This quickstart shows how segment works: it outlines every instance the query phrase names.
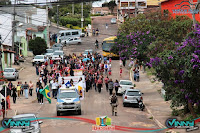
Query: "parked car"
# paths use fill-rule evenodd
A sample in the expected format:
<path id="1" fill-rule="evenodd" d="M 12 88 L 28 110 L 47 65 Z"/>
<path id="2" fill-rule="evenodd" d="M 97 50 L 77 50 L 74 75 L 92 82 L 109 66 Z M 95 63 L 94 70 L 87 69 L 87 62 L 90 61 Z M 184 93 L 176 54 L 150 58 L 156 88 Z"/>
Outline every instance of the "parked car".
<path id="1" fill-rule="evenodd" d="M 46 49 L 46 51 L 45 56 L 49 58 L 50 57 L 52 57 L 54 51 L 52 50 L 54 49 Z"/>
<path id="2" fill-rule="evenodd" d="M 89 50 L 85 50 L 83 54 L 83 56 L 87 56 L 88 55 L 88 51 L 92 56 L 93 50 L 91 49 L 87 49 Z"/>
<path id="3" fill-rule="evenodd" d="M 82 42 L 80 37 L 76 37 L 74 38 L 69 38 L 65 40 L 62 41 L 63 44 L 66 45 L 78 44 L 82 44 L 80 43 Z"/>
<path id="4" fill-rule="evenodd" d="M 64 52 L 60 50 L 58 51 L 56 51 L 53 53 L 52 60 L 57 60 L 55 59 L 60 57 L 59 56 L 63 59 L 64 55 Z"/>
<path id="5" fill-rule="evenodd" d="M 19 115 L 14 116 L 11 118 L 15 121 L 24 120 L 29 120 L 31 121 L 30 126 L 29 128 L 25 128 L 26 130 L 27 131 L 22 131 L 25 129 L 19 128 L 10 128 L 10 133 L 28 133 L 26 132 L 35 133 L 41 133 L 41 131 L 40 124 L 44 123 L 42 121 L 38 121 L 37 116 L 36 118 L 35 114 L 21 114 Z"/>
<path id="6" fill-rule="evenodd" d="M 55 43 L 52 47 L 59 47 L 63 48 L 63 44 L 59 43 Z"/>
<path id="7" fill-rule="evenodd" d="M 54 52 L 58 50 L 62 50 L 62 48 L 60 47 L 54 47 L 50 48 L 53 49 L 53 53 Z"/>
<path id="8" fill-rule="evenodd" d="M 32 63 L 33 67 L 35 64 L 42 65 L 43 62 L 44 64 L 47 59 L 48 58 L 44 55 L 37 55 L 33 58 Z"/>
<path id="9" fill-rule="evenodd" d="M 5 79 L 12 79 L 17 80 L 19 78 L 19 74 L 18 70 L 17 70 L 14 68 L 5 68 L 3 74 Z"/>
<path id="10" fill-rule="evenodd" d="M 142 100 L 143 100 L 142 95 L 141 97 L 142 93 L 141 94 L 140 90 L 136 89 L 127 89 L 123 95 L 123 105 L 124 107 L 129 104 L 130 105 L 134 105 L 138 106 L 138 102 L 137 99 Z"/>
<path id="11" fill-rule="evenodd" d="M 78 95 L 77 91 L 73 90 L 76 88 L 72 89 L 68 88 L 60 88 L 57 96 L 57 105 L 56 103 L 57 116 L 61 116 L 60 115 L 61 112 L 74 111 L 78 113 L 80 116 L 81 114 L 81 103 L 79 93 Z"/>
<path id="12" fill-rule="evenodd" d="M 63 50 L 63 44 L 59 43 L 54 44 L 51 48 L 51 49 L 58 48 L 60 49 L 58 50 Z"/>
<path id="13" fill-rule="evenodd" d="M 111 18 L 111 24 L 116 24 L 116 18 Z"/>
<path id="14" fill-rule="evenodd" d="M 81 37 L 85 37 L 85 33 L 82 32 L 80 36 Z"/>
<path id="15" fill-rule="evenodd" d="M 118 94 L 123 94 L 124 93 L 126 89 L 134 89 L 134 85 L 133 84 L 130 80 L 120 80 L 119 85 L 120 83 L 120 86 L 118 90 Z"/>

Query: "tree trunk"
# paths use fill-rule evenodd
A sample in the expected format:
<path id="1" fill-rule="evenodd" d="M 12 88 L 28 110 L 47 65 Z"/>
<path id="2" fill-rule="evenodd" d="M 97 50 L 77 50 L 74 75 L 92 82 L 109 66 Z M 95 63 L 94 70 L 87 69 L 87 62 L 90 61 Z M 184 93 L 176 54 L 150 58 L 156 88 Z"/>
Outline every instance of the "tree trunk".
<path id="1" fill-rule="evenodd" d="M 186 114 L 190 112 L 188 105 L 188 103 L 185 107 L 184 105 L 184 114 Z"/>
<path id="2" fill-rule="evenodd" d="M 195 113 L 192 103 L 191 104 L 188 100 L 188 107 L 190 111 L 191 115 L 192 113 L 193 118 L 197 118 L 197 115 Z"/>

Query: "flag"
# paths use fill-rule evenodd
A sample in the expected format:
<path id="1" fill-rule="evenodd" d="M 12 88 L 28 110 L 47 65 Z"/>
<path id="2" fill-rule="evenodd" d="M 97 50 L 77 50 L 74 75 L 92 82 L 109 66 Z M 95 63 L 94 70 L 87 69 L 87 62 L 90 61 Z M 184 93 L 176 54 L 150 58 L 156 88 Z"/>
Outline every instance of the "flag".
<path id="1" fill-rule="evenodd" d="M 81 97 L 81 99 L 84 99 L 84 85 L 82 81 L 79 81 L 81 82 L 77 82 L 79 83 L 75 85 L 75 87 L 78 93 Z"/>
<path id="2" fill-rule="evenodd" d="M 46 97 L 50 104 L 51 102 L 51 100 L 49 86 L 47 84 L 44 89 L 40 92 L 44 97 Z"/>
<path id="3" fill-rule="evenodd" d="M 71 85 L 69 81 L 65 84 L 67 86 L 65 87 L 70 87 Z"/>
<path id="4" fill-rule="evenodd" d="M 11 90 L 4 85 L 3 86 L 3 87 L 1 91 L 0 92 L 5 98 L 5 87 L 6 89 L 6 97 L 10 95 L 11 95 Z"/>

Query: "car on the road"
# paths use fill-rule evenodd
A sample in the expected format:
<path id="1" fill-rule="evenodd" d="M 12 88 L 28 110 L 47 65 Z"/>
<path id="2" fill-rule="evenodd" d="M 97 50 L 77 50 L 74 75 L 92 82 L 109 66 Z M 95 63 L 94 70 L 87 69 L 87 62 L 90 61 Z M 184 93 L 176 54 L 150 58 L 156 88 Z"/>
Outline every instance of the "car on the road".
<path id="1" fill-rule="evenodd" d="M 43 62 L 44 64 L 47 59 L 48 58 L 44 55 L 37 55 L 33 58 L 32 63 L 33 67 L 35 64 L 40 65 L 42 65 Z"/>
<path id="2" fill-rule="evenodd" d="M 60 47 L 54 47 L 50 48 L 53 49 L 53 53 L 54 52 L 58 50 L 62 50 L 62 48 Z"/>
<path id="3" fill-rule="evenodd" d="M 49 58 L 50 57 L 52 57 L 54 51 L 52 50 L 54 49 L 46 49 L 46 51 L 45 56 Z"/>
<path id="4" fill-rule="evenodd" d="M 124 107 L 129 104 L 130 105 L 137 105 L 138 107 L 138 103 L 137 98 L 139 100 L 143 100 L 142 96 L 142 92 L 141 94 L 140 90 L 136 89 L 128 89 L 124 92 L 123 97 L 123 105 Z"/>
<path id="5" fill-rule="evenodd" d="M 80 44 L 82 43 L 80 42 L 82 42 L 80 37 L 76 37 L 72 38 L 69 38 L 65 40 L 63 40 L 60 42 L 66 46 L 67 45 Z"/>
<path id="6" fill-rule="evenodd" d="M 116 18 L 111 18 L 111 24 L 116 24 Z"/>
<path id="7" fill-rule="evenodd" d="M 58 115 L 59 117 L 61 112 L 74 111 L 78 113 L 80 116 L 81 114 L 81 104 L 80 97 L 76 90 L 72 87 L 73 88 L 60 88 L 57 96 L 57 105 L 56 103 L 57 117 Z"/>
<path id="8" fill-rule="evenodd" d="M 36 118 L 35 114 L 21 114 L 19 115 L 14 116 L 11 118 L 15 121 L 22 121 L 20 120 L 24 121 L 22 120 L 30 121 L 30 125 L 28 128 L 24 128 L 23 129 L 21 128 L 17 128 L 19 129 L 15 128 L 10 128 L 10 133 L 41 133 L 41 131 L 40 124 L 44 123 L 42 121 L 38 121 L 37 116 Z M 26 129 L 26 131 L 23 130 Z"/>
<path id="9" fill-rule="evenodd" d="M 119 94 L 123 94 L 124 93 L 126 89 L 134 89 L 134 85 L 133 85 L 132 81 L 128 80 L 120 80 L 119 84 L 120 86 L 117 93 Z"/>
<path id="10" fill-rule="evenodd" d="M 91 55 L 93 54 L 93 50 L 92 49 L 88 49 L 84 51 L 83 56 L 87 56 L 88 55 L 88 51 Z"/>
<path id="11" fill-rule="evenodd" d="M 81 37 L 85 37 L 85 33 L 82 32 L 80 36 Z"/>
<path id="12" fill-rule="evenodd" d="M 59 47 L 62 51 L 63 47 L 63 44 L 61 43 L 56 43 L 52 46 L 52 48 Z"/>
<path id="13" fill-rule="evenodd" d="M 60 50 L 58 50 L 54 52 L 52 56 L 52 60 L 56 60 L 56 58 L 62 58 L 62 60 L 64 56 L 64 52 Z"/>
<path id="14" fill-rule="evenodd" d="M 15 68 L 5 68 L 3 74 L 5 79 L 12 79 L 17 80 L 19 77 L 19 73 L 17 69 Z"/>

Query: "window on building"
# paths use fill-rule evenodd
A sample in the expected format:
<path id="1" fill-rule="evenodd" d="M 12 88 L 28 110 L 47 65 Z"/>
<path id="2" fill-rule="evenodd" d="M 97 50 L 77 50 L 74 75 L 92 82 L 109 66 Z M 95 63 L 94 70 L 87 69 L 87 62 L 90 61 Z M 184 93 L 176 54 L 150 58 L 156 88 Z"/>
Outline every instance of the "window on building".
<path id="1" fill-rule="evenodd" d="M 128 2 L 121 2 L 121 7 L 128 7 Z"/>
<path id="2" fill-rule="evenodd" d="M 144 2 L 138 2 L 138 6 L 143 7 L 147 6 L 146 5 L 146 3 Z"/>
<path id="3" fill-rule="evenodd" d="M 130 6 L 129 4 L 130 7 L 135 7 L 135 2 L 130 2 Z"/>
<path id="4" fill-rule="evenodd" d="M 163 13 L 165 17 L 168 17 L 169 11 L 170 10 L 166 9 L 162 11 L 164 12 Z"/>

